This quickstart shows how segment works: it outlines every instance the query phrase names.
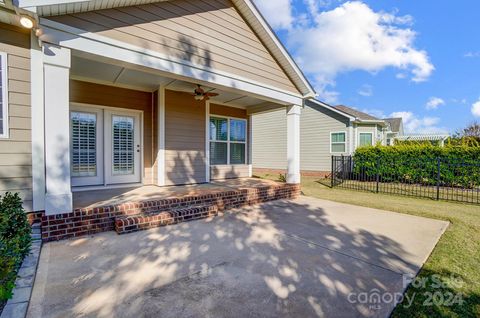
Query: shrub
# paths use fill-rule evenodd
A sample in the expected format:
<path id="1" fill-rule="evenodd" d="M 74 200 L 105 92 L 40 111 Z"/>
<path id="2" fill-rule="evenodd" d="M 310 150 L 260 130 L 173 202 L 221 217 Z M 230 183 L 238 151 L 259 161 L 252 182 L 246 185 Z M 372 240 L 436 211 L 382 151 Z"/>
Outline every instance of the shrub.
<path id="1" fill-rule="evenodd" d="M 16 276 L 17 271 L 26 255 L 28 255 L 31 243 L 31 228 L 28 222 L 26 214 L 22 206 L 22 201 L 17 194 L 6 193 L 2 198 L 0 195 L 0 264 L 2 264 L 0 271 L 0 301 L 10 298 Z"/>
<path id="2" fill-rule="evenodd" d="M 383 146 L 360 148 L 354 154 L 355 169 L 354 172 L 368 179 L 379 173 L 383 182 L 388 182 L 401 181 L 405 183 L 419 183 L 427 185 L 436 185 L 437 181 L 438 165 L 440 159 L 440 181 L 442 186 L 466 187 L 470 188 L 480 186 L 480 147 L 456 146 L 451 146 L 442 148 L 429 145 L 398 145 L 389 147 Z"/>

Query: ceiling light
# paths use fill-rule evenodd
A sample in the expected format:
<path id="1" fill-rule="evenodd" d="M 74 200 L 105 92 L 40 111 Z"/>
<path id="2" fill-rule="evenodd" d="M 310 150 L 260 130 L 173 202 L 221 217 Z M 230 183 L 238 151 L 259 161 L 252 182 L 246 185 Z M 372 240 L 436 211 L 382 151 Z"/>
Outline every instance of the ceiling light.
<path id="1" fill-rule="evenodd" d="M 20 19 L 20 23 L 24 28 L 28 29 L 32 29 L 34 25 L 34 23 L 32 19 L 30 17 L 26 16 L 22 16 Z"/>
<path id="2" fill-rule="evenodd" d="M 204 96 L 202 95 L 195 95 L 194 98 L 196 101 L 202 101 L 204 98 Z"/>

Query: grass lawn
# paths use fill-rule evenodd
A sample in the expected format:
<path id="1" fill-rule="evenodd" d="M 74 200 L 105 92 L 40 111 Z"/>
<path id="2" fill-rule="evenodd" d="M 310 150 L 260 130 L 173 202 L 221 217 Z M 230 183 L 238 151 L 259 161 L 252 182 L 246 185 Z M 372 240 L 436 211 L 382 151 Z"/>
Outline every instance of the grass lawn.
<path id="1" fill-rule="evenodd" d="M 412 306 L 408 307 L 406 301 L 396 307 L 392 317 L 480 317 L 480 206 L 446 202 L 439 202 L 427 199 L 418 199 L 407 197 L 370 193 L 336 188 L 332 189 L 324 185 L 326 181 L 315 177 L 302 177 L 302 191 L 304 195 L 334 201 L 413 215 L 436 219 L 449 221 L 451 225 L 441 239 L 419 275 L 419 279 L 425 279 L 426 284 L 417 288 L 411 286 L 406 294 L 410 299 L 414 299 Z M 443 287 L 438 288 L 438 281 L 431 277 L 440 277 L 442 282 L 446 282 Z M 261 177 L 272 179 L 278 179 L 278 175 L 265 175 Z M 453 297 L 461 293 L 463 302 L 458 298 Z M 429 295 L 434 296 L 431 302 Z M 452 281 L 452 277 L 456 279 Z"/>

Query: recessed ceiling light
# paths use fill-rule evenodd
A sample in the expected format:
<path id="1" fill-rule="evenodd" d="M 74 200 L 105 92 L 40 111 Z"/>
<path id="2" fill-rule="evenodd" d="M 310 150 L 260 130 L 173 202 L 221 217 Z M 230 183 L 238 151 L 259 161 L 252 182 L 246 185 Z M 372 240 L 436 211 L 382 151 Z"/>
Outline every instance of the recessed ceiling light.
<path id="1" fill-rule="evenodd" d="M 33 20 L 29 17 L 25 16 L 22 16 L 20 19 L 20 23 L 24 28 L 31 29 L 33 28 L 34 24 Z"/>

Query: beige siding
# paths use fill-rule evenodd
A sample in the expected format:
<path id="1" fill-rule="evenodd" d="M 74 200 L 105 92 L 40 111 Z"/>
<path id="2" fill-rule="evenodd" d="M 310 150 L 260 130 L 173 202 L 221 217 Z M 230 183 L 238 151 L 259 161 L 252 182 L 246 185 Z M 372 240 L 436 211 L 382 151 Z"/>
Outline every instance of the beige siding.
<path id="1" fill-rule="evenodd" d="M 30 79 L 30 32 L 5 24 L 0 24 L 0 52 L 6 52 L 8 61 L 8 91 L 9 103 L 8 107 L 9 119 L 9 139 L 0 139 L 0 196 L 8 191 L 13 192 L 18 192 L 24 201 L 24 208 L 28 211 L 32 211 L 32 167 L 31 144 L 31 124 Z"/>
<path id="2" fill-rule="evenodd" d="M 287 165 L 287 134 L 286 109 L 280 109 L 276 111 L 259 114 L 252 116 L 252 156 L 253 166 L 257 168 L 286 169 Z"/>
<path id="3" fill-rule="evenodd" d="M 177 92 L 166 90 L 165 103 L 165 179 L 167 185 L 175 185 L 201 183 L 206 182 L 205 142 L 206 130 L 205 132 L 206 114 L 205 102 L 198 102 L 194 100 L 190 94 Z"/>
<path id="4" fill-rule="evenodd" d="M 175 0 L 151 4 L 103 10 L 91 12 L 51 17 L 49 19 L 81 29 L 140 47 L 156 51 L 160 53 L 236 75 L 294 93 L 299 93 L 297 89 L 290 79 L 240 15 L 229 0 L 208 1 L 204 0 Z"/>
<path id="5" fill-rule="evenodd" d="M 307 106 L 302 110 L 301 121 L 301 169 L 305 171 L 319 171 L 326 172 L 331 170 L 330 132 L 346 132 L 346 155 L 349 151 L 349 123 L 348 119 L 324 108 L 319 106 Z M 261 114 L 253 116 L 253 168 L 286 169 L 287 165 L 286 153 L 287 136 L 286 113 L 284 109 L 278 111 Z"/>
<path id="6" fill-rule="evenodd" d="M 210 169 L 211 176 L 211 180 L 222 180 L 229 179 L 244 178 L 249 177 L 249 169 L 248 165 L 218 165 L 216 166 L 212 166 Z"/>
<path id="7" fill-rule="evenodd" d="M 301 169 L 309 171 L 321 171 L 326 172 L 331 170 L 331 155 L 341 155 L 341 153 L 332 154 L 330 150 L 330 134 L 333 132 L 346 132 L 346 151 L 344 155 L 348 154 L 349 150 L 349 131 L 348 127 L 349 123 L 348 119 L 336 113 L 319 106 L 306 106 L 301 115 Z"/>

